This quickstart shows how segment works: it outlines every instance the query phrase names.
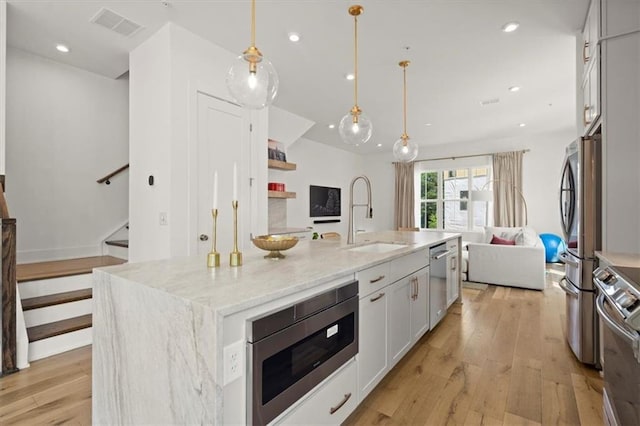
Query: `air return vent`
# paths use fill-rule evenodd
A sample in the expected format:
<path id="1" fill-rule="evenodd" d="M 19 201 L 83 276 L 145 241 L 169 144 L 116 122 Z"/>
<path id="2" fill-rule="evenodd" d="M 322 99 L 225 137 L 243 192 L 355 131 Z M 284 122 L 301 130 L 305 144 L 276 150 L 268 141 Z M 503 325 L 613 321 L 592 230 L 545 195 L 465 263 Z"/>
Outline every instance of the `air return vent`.
<path id="1" fill-rule="evenodd" d="M 484 107 L 492 104 L 496 104 L 500 102 L 499 98 L 491 98 L 493 99 L 489 99 L 480 101 L 480 105 Z"/>
<path id="2" fill-rule="evenodd" d="M 90 21 L 122 35 L 127 37 L 131 36 L 144 27 L 122 16 L 107 8 L 102 8 Z"/>

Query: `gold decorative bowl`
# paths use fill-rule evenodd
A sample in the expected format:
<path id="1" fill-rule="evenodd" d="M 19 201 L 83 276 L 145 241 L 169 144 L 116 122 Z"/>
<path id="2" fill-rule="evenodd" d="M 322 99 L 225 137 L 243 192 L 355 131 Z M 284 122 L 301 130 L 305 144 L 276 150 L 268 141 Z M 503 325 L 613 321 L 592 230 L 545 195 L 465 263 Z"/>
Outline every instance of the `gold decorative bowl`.
<path id="1" fill-rule="evenodd" d="M 298 237 L 290 236 L 268 235 L 254 237 L 252 241 L 254 245 L 259 248 L 271 252 L 263 257 L 267 259 L 282 259 L 286 257 L 280 252 L 294 247 L 298 241 Z"/>

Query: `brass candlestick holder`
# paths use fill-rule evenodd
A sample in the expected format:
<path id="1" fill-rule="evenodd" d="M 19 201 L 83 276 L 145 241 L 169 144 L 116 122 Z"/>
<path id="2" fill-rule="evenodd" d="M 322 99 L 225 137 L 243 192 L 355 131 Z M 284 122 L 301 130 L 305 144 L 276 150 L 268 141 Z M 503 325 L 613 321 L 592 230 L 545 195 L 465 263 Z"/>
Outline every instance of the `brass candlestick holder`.
<path id="1" fill-rule="evenodd" d="M 233 250 L 230 254 L 230 266 L 235 267 L 242 265 L 242 253 L 238 250 L 237 241 L 237 220 L 238 200 L 232 201 L 234 224 L 234 246 Z"/>
<path id="2" fill-rule="evenodd" d="M 220 253 L 218 253 L 216 249 L 217 233 L 217 223 L 218 209 L 213 209 L 211 210 L 213 221 L 212 244 L 212 248 L 207 257 L 207 265 L 209 268 L 220 267 Z"/>

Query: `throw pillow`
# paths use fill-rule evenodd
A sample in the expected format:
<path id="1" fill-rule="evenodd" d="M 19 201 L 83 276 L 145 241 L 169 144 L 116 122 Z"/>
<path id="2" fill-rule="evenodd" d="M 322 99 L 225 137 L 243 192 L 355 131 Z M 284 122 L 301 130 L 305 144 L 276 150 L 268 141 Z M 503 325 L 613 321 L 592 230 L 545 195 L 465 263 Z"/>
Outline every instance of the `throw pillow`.
<path id="1" fill-rule="evenodd" d="M 518 232 L 522 231 L 522 227 L 495 227 L 485 226 L 485 239 L 486 243 L 490 243 L 493 236 L 497 236 L 504 239 L 511 240 L 515 240 Z"/>
<path id="2" fill-rule="evenodd" d="M 495 235 L 493 235 L 493 237 L 490 243 L 490 244 L 501 245 L 514 245 L 516 244 L 515 240 L 511 240 L 498 237 Z"/>
<path id="3" fill-rule="evenodd" d="M 528 227 L 524 227 L 516 234 L 515 239 L 516 245 L 527 246 L 531 247 L 536 246 L 539 239 L 537 233 L 533 229 Z"/>

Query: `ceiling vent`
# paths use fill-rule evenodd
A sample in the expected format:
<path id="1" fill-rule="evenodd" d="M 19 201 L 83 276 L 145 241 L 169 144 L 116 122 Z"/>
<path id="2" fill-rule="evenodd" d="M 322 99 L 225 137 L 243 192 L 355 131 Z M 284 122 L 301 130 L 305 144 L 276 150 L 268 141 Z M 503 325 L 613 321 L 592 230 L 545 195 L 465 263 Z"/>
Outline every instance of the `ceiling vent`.
<path id="1" fill-rule="evenodd" d="M 481 101 L 480 100 L 480 105 L 484 107 L 492 104 L 496 104 L 500 102 L 499 98 L 491 98 L 493 99 L 489 99 Z"/>
<path id="2" fill-rule="evenodd" d="M 106 8 L 102 8 L 90 21 L 126 37 L 130 37 L 144 27 Z"/>

